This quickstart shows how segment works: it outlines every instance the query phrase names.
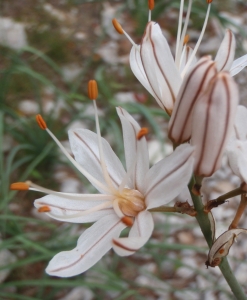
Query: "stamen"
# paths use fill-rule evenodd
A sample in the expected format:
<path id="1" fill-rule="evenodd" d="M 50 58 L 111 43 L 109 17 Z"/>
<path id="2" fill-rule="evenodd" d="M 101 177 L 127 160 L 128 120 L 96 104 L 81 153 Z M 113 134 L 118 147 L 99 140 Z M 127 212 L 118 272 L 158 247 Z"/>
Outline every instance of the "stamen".
<path id="1" fill-rule="evenodd" d="M 90 213 L 98 211 L 112 206 L 113 202 L 112 201 L 108 201 L 101 204 L 89 209 L 82 212 L 70 215 L 63 215 L 62 218 L 65 219 L 70 219 L 72 218 L 84 216 L 90 214 Z M 50 213 L 49 215 L 59 218 L 62 217 L 59 215 L 55 215 L 57 214 Z"/>
<path id="2" fill-rule="evenodd" d="M 41 192 L 46 194 L 53 195 L 63 198 L 73 200 L 112 200 L 115 198 L 111 195 L 103 194 L 86 194 L 68 193 L 64 193 L 55 191 L 45 188 L 42 187 L 30 181 L 28 181 L 25 183 L 29 186 L 29 190 Z"/>
<path id="3" fill-rule="evenodd" d="M 40 114 L 39 114 L 37 115 L 36 116 L 36 120 L 40 128 L 43 130 L 47 129 L 47 127 L 46 123 Z"/>
<path id="4" fill-rule="evenodd" d="M 176 49 L 175 60 L 177 66 L 178 64 L 177 60 L 180 41 L 180 39 L 182 27 L 183 10 L 184 4 L 184 0 L 181 0 L 180 5 L 179 17 L 178 28 L 177 34 Z"/>
<path id="5" fill-rule="evenodd" d="M 137 139 L 138 140 L 139 140 L 143 137 L 149 133 L 149 132 L 148 128 L 144 127 L 142 128 L 141 128 L 136 137 Z"/>
<path id="6" fill-rule="evenodd" d="M 185 45 L 189 42 L 189 38 L 190 38 L 188 34 L 186 35 L 185 35 L 183 43 L 183 47 Z"/>
<path id="7" fill-rule="evenodd" d="M 154 0 L 148 0 L 148 4 L 149 10 L 153 10 L 154 8 L 155 3 Z"/>
<path id="8" fill-rule="evenodd" d="M 112 23 L 116 31 L 120 34 L 124 34 L 123 28 L 122 27 L 118 21 L 114 18 L 113 20 L 112 18 Z"/>
<path id="9" fill-rule="evenodd" d="M 109 189 L 114 191 L 115 189 L 113 185 L 112 181 L 108 172 L 105 161 L 103 149 L 102 142 L 101 134 L 100 129 L 98 116 L 97 109 L 96 101 L 94 99 L 93 101 L 95 114 L 96 130 L 98 138 L 98 142 L 100 159 L 101 167 L 103 174 L 105 180 L 109 188 Z"/>
<path id="10" fill-rule="evenodd" d="M 148 22 L 152 21 L 151 20 L 151 12 L 154 8 L 154 3 L 155 5 L 154 0 L 148 0 L 149 13 L 148 14 Z"/>
<path id="11" fill-rule="evenodd" d="M 103 190 L 108 193 L 110 192 L 108 188 L 109 187 L 107 187 L 95 178 L 84 169 L 80 164 L 76 162 L 63 146 L 60 142 L 55 136 L 48 128 L 43 126 L 45 124 L 46 127 L 46 124 L 42 117 L 39 115 L 37 115 L 41 117 L 38 117 L 39 122 L 41 120 L 42 120 L 40 124 L 38 121 L 39 126 L 41 124 L 42 127 L 41 128 L 46 130 L 51 137 L 55 142 L 61 150 L 63 153 L 76 168 L 89 180 L 93 183 L 95 184 Z"/>
<path id="12" fill-rule="evenodd" d="M 131 227 L 133 226 L 134 222 L 132 217 L 124 216 L 121 220 L 126 226 Z"/>
<path id="13" fill-rule="evenodd" d="M 209 3 L 206 15 L 203 26 L 201 33 L 194 49 L 189 60 L 184 69 L 181 75 L 182 79 L 183 78 L 187 71 L 190 66 L 191 62 L 192 62 L 199 47 L 202 40 L 203 36 L 204 35 L 208 20 L 210 12 L 211 6 L 211 4 L 212 0 L 207 0 L 207 3 Z"/>
<path id="14" fill-rule="evenodd" d="M 177 67 L 180 65 L 181 55 L 183 45 L 185 41 L 185 36 L 187 29 L 189 21 L 191 10 L 192 4 L 192 0 L 189 0 L 188 9 L 187 8 L 186 18 L 185 20 L 183 29 L 181 37 L 179 41 L 178 50 L 175 60 Z"/>
<path id="15" fill-rule="evenodd" d="M 94 80 L 90 80 L 88 83 L 88 95 L 91 100 L 96 100 L 98 96 L 98 91 L 97 82 Z"/>
<path id="16" fill-rule="evenodd" d="M 20 191 L 29 190 L 29 185 L 27 183 L 23 182 L 15 182 L 17 183 L 12 183 L 10 186 L 10 190 L 16 190 Z"/>
<path id="17" fill-rule="evenodd" d="M 114 18 L 112 21 L 112 23 L 116 31 L 120 34 L 124 34 L 133 46 L 138 50 L 139 50 L 139 48 L 137 44 L 135 44 L 135 43 L 132 39 L 122 27 L 118 21 Z"/>
<path id="18" fill-rule="evenodd" d="M 46 206 L 40 206 L 42 207 L 38 208 L 38 212 L 42 213 L 46 212 L 50 212 L 51 211 L 50 207 L 45 205 Z"/>
<path id="19" fill-rule="evenodd" d="M 135 159 L 134 159 L 130 168 L 128 169 L 130 170 L 127 170 L 126 174 L 123 179 L 120 185 L 118 190 L 120 194 L 121 193 L 122 193 L 123 190 L 127 184 L 128 181 L 131 176 L 131 175 L 134 171 L 136 167 L 137 159 L 137 155 L 135 155 Z"/>
<path id="20" fill-rule="evenodd" d="M 124 216 L 124 215 L 120 208 L 119 209 L 118 201 L 116 198 L 113 202 L 113 208 L 118 217 L 122 219 Z"/>

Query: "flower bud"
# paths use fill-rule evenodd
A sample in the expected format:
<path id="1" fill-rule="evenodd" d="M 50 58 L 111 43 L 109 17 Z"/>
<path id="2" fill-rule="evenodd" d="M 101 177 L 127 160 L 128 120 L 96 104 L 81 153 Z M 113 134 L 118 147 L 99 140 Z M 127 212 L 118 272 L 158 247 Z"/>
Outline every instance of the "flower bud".
<path id="1" fill-rule="evenodd" d="M 199 60 L 192 70 L 187 74 L 180 89 L 179 93 L 177 97 L 169 124 L 169 138 L 177 144 L 179 144 L 189 140 L 191 136 L 192 126 L 192 115 L 194 106 L 206 87 L 208 86 L 209 82 L 216 74 L 216 70 L 214 62 L 210 59 L 209 55 Z"/>
<path id="2" fill-rule="evenodd" d="M 200 176 L 211 176 L 220 166 L 223 153 L 233 127 L 236 109 L 238 102 L 238 91 L 237 86 L 231 76 L 226 72 L 221 72 L 215 77 L 209 85 L 208 88 L 198 101 L 194 109 L 192 120 L 192 129 L 191 144 L 195 146 L 195 158 L 194 173 Z"/>

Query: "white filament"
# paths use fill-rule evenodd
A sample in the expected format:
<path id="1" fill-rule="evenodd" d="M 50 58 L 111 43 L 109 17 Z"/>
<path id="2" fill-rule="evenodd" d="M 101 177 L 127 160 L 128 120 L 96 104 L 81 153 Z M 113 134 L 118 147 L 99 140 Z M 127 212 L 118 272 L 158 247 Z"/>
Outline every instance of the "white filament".
<path id="1" fill-rule="evenodd" d="M 65 219 L 69 219 L 84 216 L 90 214 L 90 213 L 98 211 L 104 209 L 108 207 L 111 207 L 113 202 L 112 201 L 108 201 L 101 204 L 89 209 L 82 212 L 71 215 L 63 215 L 62 218 Z M 54 214 L 50 212 L 47 213 L 47 214 L 56 218 L 61 218 L 61 216 L 59 215 Z"/>
<path id="2" fill-rule="evenodd" d="M 187 71 L 190 66 L 191 62 L 192 62 L 199 47 L 205 31 L 207 24 L 209 16 L 211 6 L 211 2 L 208 6 L 207 12 L 204 23 L 200 36 L 192 53 L 189 60 L 184 69 L 181 75 L 182 77 L 183 78 Z"/>
<path id="3" fill-rule="evenodd" d="M 184 24 L 184 25 L 180 41 L 179 43 L 178 52 L 176 58 L 176 60 L 177 68 L 180 64 L 181 54 L 183 46 L 184 40 L 186 33 L 189 21 L 191 11 L 192 3 L 193 0 L 189 0 L 189 1 L 186 17 Z"/>
<path id="4" fill-rule="evenodd" d="M 98 139 L 98 143 L 100 159 L 101 167 L 103 174 L 105 180 L 108 185 L 109 189 L 115 190 L 111 179 L 108 172 L 105 161 L 103 149 L 102 142 L 101 134 L 100 129 L 98 116 L 97 109 L 96 101 L 94 99 L 93 102 L 95 115 L 96 129 Z"/>
<path id="5" fill-rule="evenodd" d="M 53 195 L 63 198 L 73 200 L 112 200 L 114 197 L 112 195 L 96 194 L 84 194 L 70 193 L 66 193 L 58 192 L 45 188 L 42 187 L 29 181 L 26 183 L 30 186 L 29 190 L 41 192 L 46 194 Z"/>
<path id="6" fill-rule="evenodd" d="M 137 160 L 137 154 L 131 166 L 124 177 L 119 187 L 119 192 L 121 193 L 126 185 L 127 185 L 129 179 L 132 173 L 133 172 L 134 172 L 136 166 Z"/>
<path id="7" fill-rule="evenodd" d="M 181 37 L 182 22 L 183 14 L 184 0 L 182 0 L 180 3 L 179 19 L 178 26 L 177 36 L 176 47 L 175 62 L 178 67 L 178 61 L 177 63 L 178 57 L 178 53 L 179 45 Z"/>
<path id="8" fill-rule="evenodd" d="M 70 161 L 86 178 L 99 187 L 107 193 L 110 193 L 110 191 L 108 187 L 103 184 L 86 171 L 82 166 L 75 161 L 63 146 L 51 131 L 47 128 L 45 129 L 56 143 L 63 153 Z"/>
<path id="9" fill-rule="evenodd" d="M 149 10 L 148 17 L 148 22 L 152 21 L 151 20 L 151 10 Z"/>
<path id="10" fill-rule="evenodd" d="M 127 33 L 124 29 L 123 32 L 132 45 L 139 51 L 139 47 L 138 46 Z"/>

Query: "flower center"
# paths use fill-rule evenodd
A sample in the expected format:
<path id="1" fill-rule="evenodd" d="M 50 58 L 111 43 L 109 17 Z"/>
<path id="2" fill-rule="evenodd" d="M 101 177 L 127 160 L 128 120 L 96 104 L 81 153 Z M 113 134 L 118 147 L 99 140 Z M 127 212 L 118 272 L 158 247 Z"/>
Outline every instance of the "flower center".
<path id="1" fill-rule="evenodd" d="M 117 202 L 118 200 L 118 205 L 120 209 L 124 215 L 134 217 L 141 211 L 145 210 L 146 208 L 144 200 L 144 196 L 137 190 L 129 189 L 125 188 L 116 198 Z"/>

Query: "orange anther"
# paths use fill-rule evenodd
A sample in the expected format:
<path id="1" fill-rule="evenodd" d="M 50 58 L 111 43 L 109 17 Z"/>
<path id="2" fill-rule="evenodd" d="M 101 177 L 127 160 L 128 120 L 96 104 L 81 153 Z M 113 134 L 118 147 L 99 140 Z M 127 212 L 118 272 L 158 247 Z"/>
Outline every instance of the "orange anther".
<path id="1" fill-rule="evenodd" d="M 183 43 L 183 45 L 186 45 L 188 43 L 189 39 L 189 35 L 187 35 L 189 34 L 185 35 Z"/>
<path id="2" fill-rule="evenodd" d="M 112 23 L 115 29 L 119 34 L 123 34 L 124 32 L 122 28 L 122 27 L 118 21 L 114 18 L 113 20 L 112 18 Z"/>
<path id="3" fill-rule="evenodd" d="M 88 83 L 88 97 L 92 100 L 96 100 L 96 99 L 98 96 L 98 91 L 97 82 L 94 80 L 90 80 Z"/>
<path id="4" fill-rule="evenodd" d="M 213 2 L 213 0 L 207 0 L 208 5 L 209 4 Z"/>
<path id="5" fill-rule="evenodd" d="M 153 10 L 154 8 L 154 3 L 155 5 L 154 0 L 148 0 L 148 4 L 149 10 Z"/>
<path id="6" fill-rule="evenodd" d="M 46 206 L 40 206 L 42 207 L 38 208 L 38 212 L 42 213 L 45 212 L 50 212 L 51 210 L 49 206 L 45 205 Z"/>
<path id="7" fill-rule="evenodd" d="M 21 182 L 15 182 L 17 183 L 12 183 L 10 186 L 10 190 L 18 190 L 20 191 L 29 190 L 29 185 L 27 183 Z"/>
<path id="8" fill-rule="evenodd" d="M 132 226 L 134 222 L 133 223 L 133 218 L 126 216 L 124 216 L 121 220 L 126 226 L 131 227 Z"/>
<path id="9" fill-rule="evenodd" d="M 136 138 L 139 140 L 144 136 L 148 134 L 149 132 L 148 128 L 144 127 L 143 128 L 142 127 L 138 133 Z"/>
<path id="10" fill-rule="evenodd" d="M 47 129 L 47 127 L 46 123 L 40 114 L 39 114 L 37 115 L 36 116 L 36 120 L 40 128 L 43 130 Z"/>

